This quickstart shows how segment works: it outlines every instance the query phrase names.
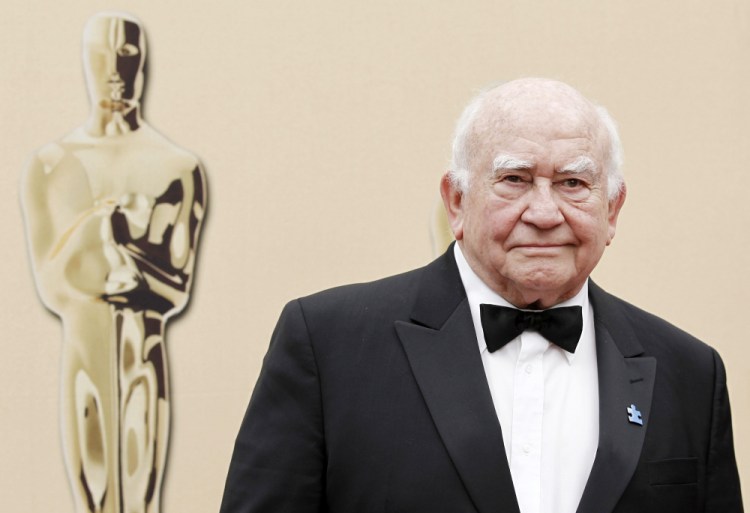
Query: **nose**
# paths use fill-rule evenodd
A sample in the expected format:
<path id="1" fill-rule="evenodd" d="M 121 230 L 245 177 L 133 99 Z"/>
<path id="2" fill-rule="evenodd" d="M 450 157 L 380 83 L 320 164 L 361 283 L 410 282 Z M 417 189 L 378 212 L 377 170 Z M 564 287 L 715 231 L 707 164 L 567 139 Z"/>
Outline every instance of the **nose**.
<path id="1" fill-rule="evenodd" d="M 549 186 L 545 185 L 534 184 L 533 188 L 528 194 L 528 202 L 524 211 L 521 216 L 521 220 L 540 229 L 550 229 L 555 227 L 564 222 L 564 218 Z"/>

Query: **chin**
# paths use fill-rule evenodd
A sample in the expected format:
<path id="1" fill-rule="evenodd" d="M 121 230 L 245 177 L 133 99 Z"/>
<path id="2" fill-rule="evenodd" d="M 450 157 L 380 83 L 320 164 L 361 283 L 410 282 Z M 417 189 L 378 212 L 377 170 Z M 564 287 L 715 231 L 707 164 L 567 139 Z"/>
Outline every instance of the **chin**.
<path id="1" fill-rule="evenodd" d="M 574 279 L 569 271 L 555 267 L 542 267 L 529 270 L 523 273 L 514 280 L 522 289 L 541 293 L 559 291 L 569 286 Z"/>

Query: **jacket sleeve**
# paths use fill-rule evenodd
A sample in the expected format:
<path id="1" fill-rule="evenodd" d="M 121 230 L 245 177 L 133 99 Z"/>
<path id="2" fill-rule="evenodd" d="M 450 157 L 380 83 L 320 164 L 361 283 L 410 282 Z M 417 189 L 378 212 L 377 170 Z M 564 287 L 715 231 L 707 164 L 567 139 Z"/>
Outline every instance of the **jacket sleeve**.
<path id="1" fill-rule="evenodd" d="M 301 306 L 297 300 L 286 305 L 276 327 L 256 386 L 236 440 L 221 507 L 221 513 L 254 513 L 283 512 L 308 513 L 325 511 L 325 451 L 320 388 L 316 363 Z"/>
<path id="2" fill-rule="evenodd" d="M 713 408 L 707 465 L 706 513 L 742 513 L 743 509 L 738 472 L 734 452 L 730 407 L 726 384 L 725 368 L 718 354 L 714 350 L 715 379 L 714 386 Z"/>

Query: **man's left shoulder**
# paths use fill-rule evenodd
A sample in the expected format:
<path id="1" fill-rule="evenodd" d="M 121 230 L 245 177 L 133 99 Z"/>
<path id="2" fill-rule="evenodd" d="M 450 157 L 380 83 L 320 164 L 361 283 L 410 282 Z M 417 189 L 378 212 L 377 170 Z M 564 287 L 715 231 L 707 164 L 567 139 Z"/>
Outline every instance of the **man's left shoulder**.
<path id="1" fill-rule="evenodd" d="M 710 345 L 664 319 L 638 307 L 603 290 L 595 284 L 590 283 L 590 294 L 596 320 L 604 324 L 614 338 L 623 337 L 634 338 L 642 347 L 644 356 L 668 356 L 677 360 L 713 365 L 717 353 Z"/>

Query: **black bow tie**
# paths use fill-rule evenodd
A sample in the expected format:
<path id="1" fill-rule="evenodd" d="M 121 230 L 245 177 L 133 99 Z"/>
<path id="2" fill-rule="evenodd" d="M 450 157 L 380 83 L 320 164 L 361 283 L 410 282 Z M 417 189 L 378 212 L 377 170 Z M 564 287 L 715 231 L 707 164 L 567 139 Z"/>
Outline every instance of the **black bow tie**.
<path id="1" fill-rule="evenodd" d="M 480 304 L 481 321 L 488 350 L 493 352 L 499 349 L 526 330 L 536 331 L 544 337 L 570 353 L 574 353 L 581 334 L 583 325 L 582 314 L 582 307 L 577 306 L 554 308 L 541 311 L 526 311 L 490 304 Z"/>

